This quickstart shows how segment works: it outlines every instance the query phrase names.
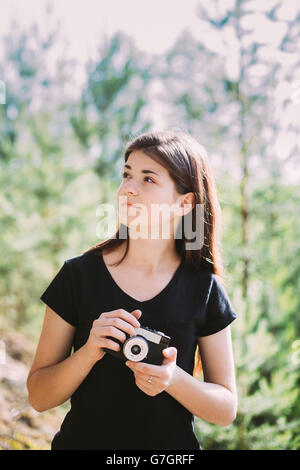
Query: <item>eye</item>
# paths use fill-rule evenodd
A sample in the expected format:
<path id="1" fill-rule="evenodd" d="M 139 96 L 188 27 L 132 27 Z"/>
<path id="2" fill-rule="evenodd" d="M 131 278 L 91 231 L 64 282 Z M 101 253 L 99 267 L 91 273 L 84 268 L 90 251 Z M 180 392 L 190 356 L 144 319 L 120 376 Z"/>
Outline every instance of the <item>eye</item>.
<path id="1" fill-rule="evenodd" d="M 146 180 L 150 180 L 151 183 L 156 183 L 149 177 L 147 176 L 143 179 Z M 122 176 L 123 176 L 126 180 L 127 176 L 131 176 L 126 172 L 124 172 Z"/>
<path id="2" fill-rule="evenodd" d="M 147 176 L 146 175 L 145 180 L 148 179 L 153 183 L 155 182 L 151 179 L 153 178 L 151 178 Z"/>

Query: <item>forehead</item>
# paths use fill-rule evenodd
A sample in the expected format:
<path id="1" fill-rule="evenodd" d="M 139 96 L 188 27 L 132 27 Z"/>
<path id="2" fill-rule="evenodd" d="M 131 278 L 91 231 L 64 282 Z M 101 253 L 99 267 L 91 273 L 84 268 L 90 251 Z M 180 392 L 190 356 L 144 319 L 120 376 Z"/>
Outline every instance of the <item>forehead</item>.
<path id="1" fill-rule="evenodd" d="M 141 151 L 134 151 L 132 152 L 131 152 L 127 160 L 126 164 L 130 165 L 133 170 L 152 170 L 158 173 L 159 175 L 168 177 L 168 172 L 165 167 L 164 167 L 143 152 Z"/>

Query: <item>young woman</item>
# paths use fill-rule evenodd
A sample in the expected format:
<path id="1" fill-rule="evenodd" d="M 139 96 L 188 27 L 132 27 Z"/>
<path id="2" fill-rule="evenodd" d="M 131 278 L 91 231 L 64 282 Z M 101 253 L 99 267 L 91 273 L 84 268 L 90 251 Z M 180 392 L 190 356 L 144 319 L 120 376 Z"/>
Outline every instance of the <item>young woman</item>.
<path id="1" fill-rule="evenodd" d="M 117 232 L 115 236 L 66 261 L 41 297 L 47 305 L 40 339 L 27 383 L 30 404 L 39 412 L 58 406 L 71 397 L 71 407 L 52 443 L 52 449 L 161 449 L 202 449 L 194 433 L 194 416 L 225 427 L 236 418 L 237 399 L 234 364 L 231 340 L 230 324 L 236 317 L 222 282 L 223 272 L 219 250 L 220 209 L 214 180 L 205 150 L 191 135 L 183 131 L 174 130 L 144 133 L 126 144 L 123 179 L 117 194 L 119 204 Z M 108 351 L 120 351 L 125 339 L 136 335 L 140 325 L 163 333 L 171 338 L 169 346 L 163 350 L 160 365 L 142 361 L 123 360 Z M 169 236 L 151 236 L 154 231 L 169 227 Z M 154 206 L 173 209 L 161 211 L 159 218 L 151 210 Z M 186 227 L 193 230 L 194 238 L 186 235 Z M 202 367 L 204 381 L 197 378 Z M 200 217 L 196 207 L 204 208 Z"/>

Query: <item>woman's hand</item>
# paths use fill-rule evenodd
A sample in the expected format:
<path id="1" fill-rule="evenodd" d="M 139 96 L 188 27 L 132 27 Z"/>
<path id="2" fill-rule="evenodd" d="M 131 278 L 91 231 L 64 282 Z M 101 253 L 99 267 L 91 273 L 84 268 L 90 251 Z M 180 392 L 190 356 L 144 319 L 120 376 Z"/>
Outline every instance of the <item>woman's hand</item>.
<path id="1" fill-rule="evenodd" d="M 93 323 L 90 332 L 88 340 L 85 345 L 85 348 L 92 357 L 97 361 L 103 358 L 106 353 L 102 348 L 108 348 L 112 350 L 119 351 L 121 346 L 118 343 L 106 337 L 115 338 L 123 343 L 126 339 L 126 335 L 125 332 L 134 337 L 136 334 L 135 328 L 141 327 L 138 319 L 141 315 L 141 310 L 137 309 L 130 313 L 123 309 L 118 309 L 111 311 L 102 313 Z"/>
<path id="2" fill-rule="evenodd" d="M 168 388 L 174 379 L 176 366 L 177 350 L 175 347 L 170 347 L 163 350 L 164 359 L 162 365 L 154 365 L 142 362 L 126 361 L 126 366 L 130 368 L 134 372 L 136 385 L 145 393 L 150 396 L 155 396 Z M 152 381 L 148 382 L 149 376 L 152 376 Z"/>

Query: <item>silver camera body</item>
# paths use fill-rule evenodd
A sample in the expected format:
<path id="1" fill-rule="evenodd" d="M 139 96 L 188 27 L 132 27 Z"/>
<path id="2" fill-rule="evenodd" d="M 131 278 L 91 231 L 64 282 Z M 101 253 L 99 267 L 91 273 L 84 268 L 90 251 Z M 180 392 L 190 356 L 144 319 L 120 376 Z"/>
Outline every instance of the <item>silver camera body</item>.
<path id="1" fill-rule="evenodd" d="M 130 337 L 128 333 L 125 332 L 126 336 L 126 340 L 122 344 L 118 339 L 107 336 L 108 338 L 119 344 L 121 349 L 118 352 L 107 348 L 103 348 L 104 351 L 124 361 L 144 362 L 156 365 L 161 365 L 164 357 L 162 353 L 163 349 L 168 348 L 171 338 L 163 333 L 147 327 L 140 327 L 135 329 L 137 335 Z"/>

